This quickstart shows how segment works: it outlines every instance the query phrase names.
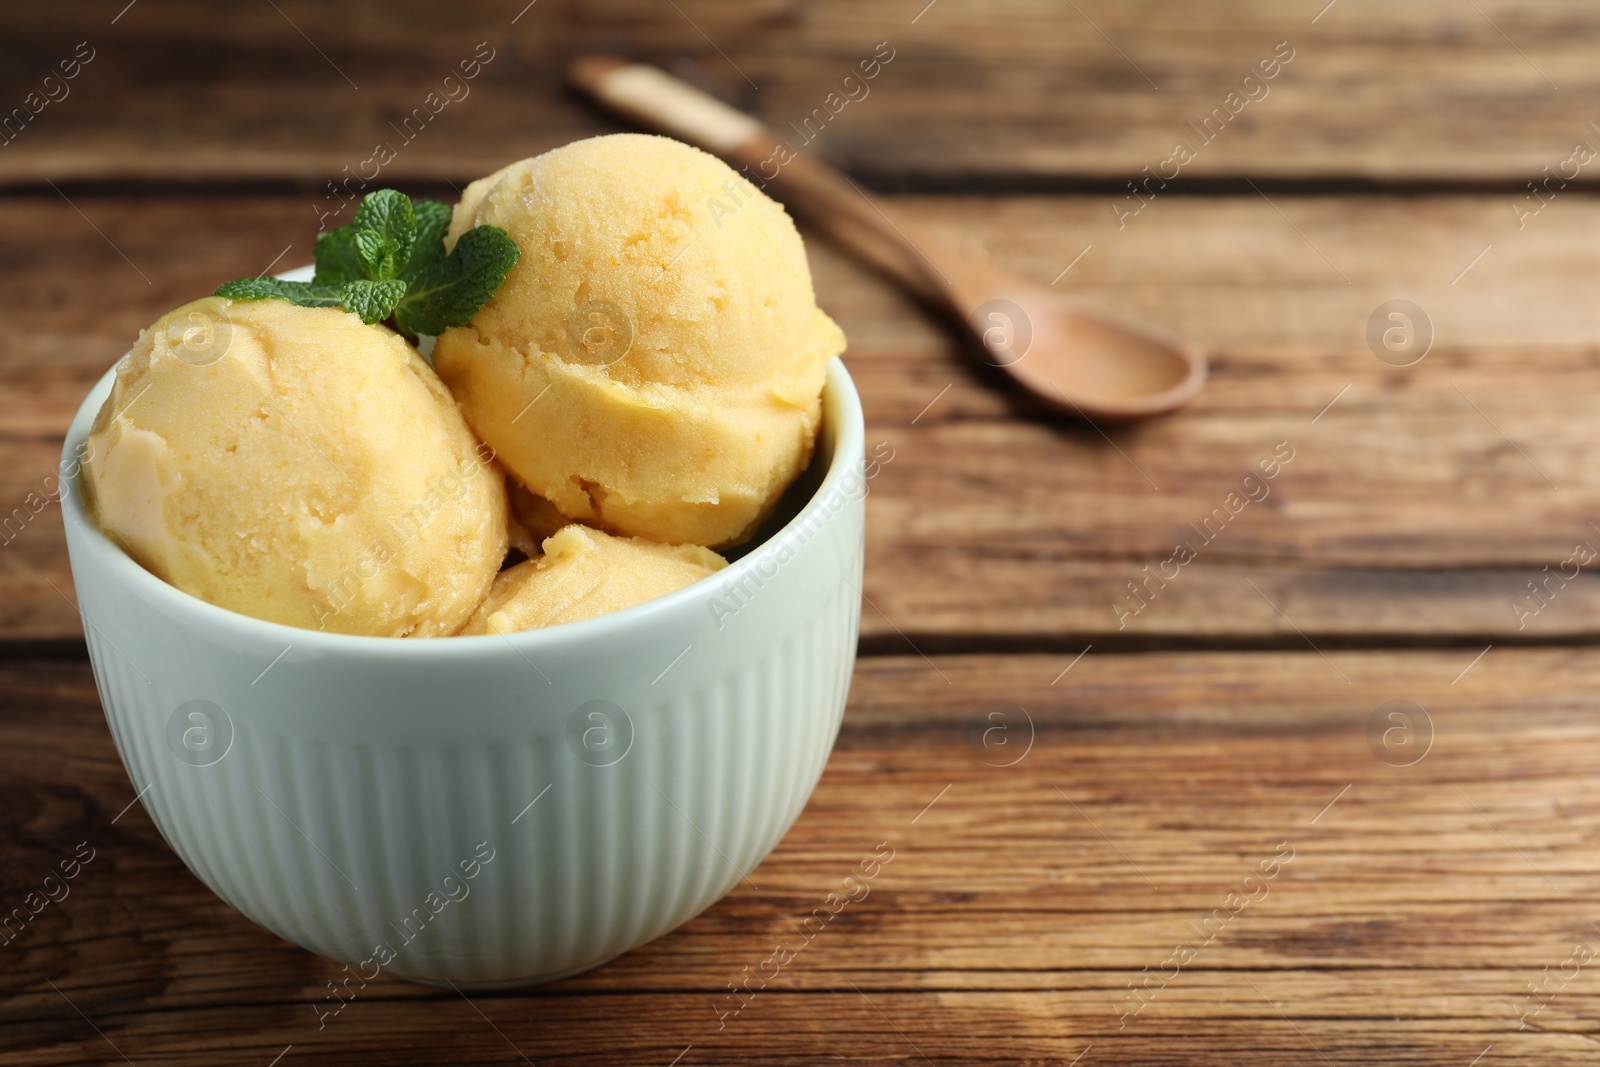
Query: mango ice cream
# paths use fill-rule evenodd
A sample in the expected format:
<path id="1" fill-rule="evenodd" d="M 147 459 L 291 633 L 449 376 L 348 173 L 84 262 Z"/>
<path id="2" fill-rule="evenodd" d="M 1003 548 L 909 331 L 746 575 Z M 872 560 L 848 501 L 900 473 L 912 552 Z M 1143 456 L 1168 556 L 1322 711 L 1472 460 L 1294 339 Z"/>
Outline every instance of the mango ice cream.
<path id="1" fill-rule="evenodd" d="M 242 614 L 299 627 L 374 636 L 436 636 L 456 633 L 488 592 L 507 550 L 507 506 L 503 477 L 467 426 L 436 374 L 399 335 L 336 308 L 307 308 L 276 300 L 234 302 L 212 296 L 178 308 L 149 328 L 117 368 L 115 386 L 92 429 L 84 485 L 101 527 L 148 570 L 186 592 Z"/>
<path id="2" fill-rule="evenodd" d="M 466 326 L 449 329 L 439 339 L 432 358 L 470 424 L 516 480 L 564 516 L 617 534 L 668 543 L 728 547 L 749 538 L 812 456 L 826 362 L 845 348 L 841 330 L 817 306 L 800 235 L 783 209 L 715 157 L 667 138 L 621 134 L 583 140 L 515 164 L 470 185 L 455 209 L 447 243 L 477 224 L 504 226 L 522 253 L 502 287 Z"/>
<path id="3" fill-rule="evenodd" d="M 581 620 L 612 612 L 660 597 L 725 568 L 727 562 L 715 553 L 697 546 L 671 546 L 640 539 L 616 537 L 578 524 L 570 524 L 545 540 L 541 556 L 510 567 L 498 576 L 486 600 L 461 631 L 463 635 L 514 632 Z"/>

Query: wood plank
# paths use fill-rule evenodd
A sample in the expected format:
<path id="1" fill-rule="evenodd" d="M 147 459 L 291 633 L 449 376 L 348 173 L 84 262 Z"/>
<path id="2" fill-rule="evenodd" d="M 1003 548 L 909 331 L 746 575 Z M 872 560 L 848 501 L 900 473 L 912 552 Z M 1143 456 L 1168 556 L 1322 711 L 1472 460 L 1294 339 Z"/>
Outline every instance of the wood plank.
<path id="1" fill-rule="evenodd" d="M 1594 657 L 1571 649 L 1493 650 L 1478 663 L 1458 652 L 1088 654 L 1061 678 L 1064 656 L 875 657 L 860 664 L 839 744 L 807 810 L 751 882 L 679 930 L 597 971 L 538 990 L 472 997 L 380 979 L 319 1031 L 315 1011 L 336 968 L 260 931 L 218 901 L 178 864 L 138 805 L 114 820 L 134 796 L 105 731 L 85 663 L 59 660 L 0 664 L 0 836 L 9 862 L 0 873 L 0 899 L 16 900 L 83 839 L 98 850 L 67 896 L 0 951 L 0 1061 L 36 1064 L 94 1061 L 171 1062 L 264 1064 L 281 1052 L 336 1063 L 462 1063 L 530 1061 L 666 1063 L 692 1045 L 681 1062 L 1067 1062 L 1093 1044 L 1087 1063 L 1249 1063 L 1468 1063 L 1492 1043 L 1497 1056 L 1544 1063 L 1591 1063 L 1600 998 L 1582 967 L 1521 1030 L 1528 986 L 1598 939 L 1591 902 L 1600 885 L 1600 789 L 1591 770 L 1600 735 Z M 738 980 L 880 840 L 896 850 L 871 887 L 734 1016 L 719 1020 L 730 981 Z M 1173 974 L 1168 958 L 1264 858 L 1289 854 L 1267 889 Z M 990 700 L 1026 710 L 1034 742 L 1011 766 L 990 766 L 971 739 Z M 1433 742 L 1420 760 L 1367 739 L 1374 708 L 1396 698 L 1425 708 Z M 1170 974 L 1126 1020 L 1128 986 L 1148 969 Z"/>
<path id="2" fill-rule="evenodd" d="M 1559 199 L 1519 231 L 1502 198 L 1159 198 L 1120 231 L 1099 198 L 997 200 L 910 198 L 902 206 L 927 227 L 988 247 L 1001 261 L 1047 282 L 1089 246 L 1059 286 L 1194 338 L 1213 352 L 1214 376 L 1197 403 L 1174 419 L 1102 433 L 1040 417 L 968 357 L 944 327 L 814 239 L 811 243 L 819 298 L 851 335 L 850 364 L 866 403 L 870 444 L 893 456 L 871 482 L 865 635 L 873 650 L 998 648 L 1017 641 L 1057 650 L 1097 643 L 1317 646 L 1383 642 L 1594 640 L 1600 588 L 1587 570 L 1529 600 L 1527 582 L 1544 582 L 1583 543 L 1600 549 L 1593 501 L 1600 492 L 1600 310 L 1587 285 L 1600 205 L 1584 196 Z M 0 515 L 46 486 L 70 412 L 93 381 L 158 314 L 229 277 L 308 259 L 310 202 L 293 197 L 36 197 L 0 199 L 0 277 L 15 295 L 11 340 L 0 352 Z M 0 549 L 0 636 L 73 640 L 78 632 L 56 509 L 48 507 Z M 1399 296 L 1426 307 L 1437 334 L 1431 354 L 1408 369 L 1379 362 L 1362 336 L 1375 307 Z M 1204 523 L 1278 441 L 1295 450 L 1263 501 Z M 1164 565 L 1181 536 L 1198 551 L 1137 615 L 1125 585 Z"/>
<path id="3" fill-rule="evenodd" d="M 653 60 L 695 80 L 796 136 L 815 108 L 839 108 L 807 146 L 887 183 L 1089 176 L 1120 182 L 1170 158 L 1180 139 L 1196 152 L 1184 174 L 1501 182 L 1516 188 L 1568 157 L 1575 140 L 1600 145 L 1585 104 L 1600 86 L 1592 55 L 1600 40 L 1600 12 L 1579 0 L 1385 3 L 1381 0 L 1297 4 L 1096 0 L 1075 5 L 1026 0 L 979 4 L 836 0 L 821 3 L 621 0 L 441 5 L 413 1 L 363 12 L 296 1 L 218 12 L 201 1 L 139 5 L 121 15 L 89 0 L 8 9 L 0 107 L 16 108 L 86 39 L 95 57 L 0 154 L 0 183 L 128 178 L 285 178 L 318 184 L 370 159 L 381 142 L 395 149 L 385 177 L 467 179 L 580 136 L 619 128 L 562 88 L 564 64 L 575 54 L 601 49 Z M 1272 81 L 1245 87 L 1257 96 L 1207 142 L 1195 131 L 1283 41 L 1294 57 Z M 481 43 L 494 51 L 487 67 L 408 135 L 400 126 Z M 893 60 L 846 105 L 826 99 L 884 41 Z"/>
<path id="4" fill-rule="evenodd" d="M 1259 198 L 1205 202 L 1157 200 L 1123 228 L 1098 217 L 1094 201 L 1022 199 L 973 205 L 919 201 L 948 236 L 964 234 L 1022 272 L 1046 280 L 1088 247 L 1062 286 L 1195 339 L 1213 352 L 1214 376 L 1194 407 L 1176 417 L 1104 435 L 1002 416 L 1023 411 L 980 383 L 922 362 L 916 388 L 899 388 L 895 415 L 878 401 L 875 426 L 913 463 L 885 469 L 871 522 L 868 593 L 884 613 L 934 637 L 964 626 L 983 636 L 1119 634 L 1225 642 L 1264 632 L 1303 648 L 1298 630 L 1316 640 L 1584 638 L 1594 633 L 1597 586 L 1587 573 L 1523 602 L 1528 583 L 1558 568 L 1580 542 L 1600 547 L 1593 519 L 1599 320 L 1580 266 L 1600 219 L 1591 199 L 1558 201 L 1519 230 L 1504 201 L 1488 198 Z M 1432 351 L 1413 367 L 1396 367 L 1377 359 L 1365 335 L 1378 307 L 1398 297 L 1420 304 L 1435 330 Z M 1258 504 L 1229 504 L 1226 497 L 1282 441 L 1295 454 Z M 1144 583 L 1146 566 L 1175 580 L 1143 587 L 1144 609 L 1127 594 L 1127 582 Z M 947 381 L 956 384 L 913 428 L 907 425 Z M 1182 542 L 1198 556 L 1182 567 L 1165 564 Z"/>

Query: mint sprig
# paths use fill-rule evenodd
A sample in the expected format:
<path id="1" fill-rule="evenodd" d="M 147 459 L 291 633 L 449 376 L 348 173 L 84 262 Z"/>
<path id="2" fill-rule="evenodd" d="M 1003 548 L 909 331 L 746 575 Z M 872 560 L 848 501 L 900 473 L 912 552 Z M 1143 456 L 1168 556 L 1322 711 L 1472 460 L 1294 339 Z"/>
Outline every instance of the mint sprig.
<path id="1" fill-rule="evenodd" d="M 219 286 L 214 295 L 241 301 L 280 299 L 306 307 L 338 307 L 355 314 L 368 324 L 386 321 L 413 341 L 418 335 L 439 335 L 447 327 L 465 325 L 499 288 L 519 257 L 519 249 L 502 227 L 479 226 L 464 233 L 447 255 L 443 240 L 451 218 L 450 207 L 437 201 L 414 201 L 396 190 L 384 189 L 365 196 L 350 224 L 321 234 L 315 244 L 315 273 L 311 282 L 293 282 L 264 277 L 234 280 Z"/>

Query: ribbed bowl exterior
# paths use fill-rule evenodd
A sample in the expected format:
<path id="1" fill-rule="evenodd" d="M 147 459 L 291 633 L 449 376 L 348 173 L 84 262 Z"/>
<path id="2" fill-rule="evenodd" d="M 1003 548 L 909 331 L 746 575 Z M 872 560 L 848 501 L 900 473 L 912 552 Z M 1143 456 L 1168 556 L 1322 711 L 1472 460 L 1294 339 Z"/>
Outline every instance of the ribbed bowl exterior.
<path id="1" fill-rule="evenodd" d="M 859 403 L 841 363 L 830 368 L 820 460 L 828 473 L 813 497 L 783 529 L 716 577 L 635 609 L 567 626 L 507 636 L 407 641 L 320 634 L 248 619 L 190 598 L 143 571 L 87 520 L 70 468 L 63 471 L 68 543 L 96 681 L 111 731 L 135 789 L 171 847 L 197 876 L 243 914 L 290 941 L 351 965 L 351 975 L 387 974 L 466 986 L 514 985 L 550 979 L 592 967 L 677 927 L 723 896 L 760 863 L 798 815 L 822 771 L 843 714 L 859 628 L 865 484 Z M 109 385 L 109 375 L 84 404 L 66 444 L 73 458 Z"/>

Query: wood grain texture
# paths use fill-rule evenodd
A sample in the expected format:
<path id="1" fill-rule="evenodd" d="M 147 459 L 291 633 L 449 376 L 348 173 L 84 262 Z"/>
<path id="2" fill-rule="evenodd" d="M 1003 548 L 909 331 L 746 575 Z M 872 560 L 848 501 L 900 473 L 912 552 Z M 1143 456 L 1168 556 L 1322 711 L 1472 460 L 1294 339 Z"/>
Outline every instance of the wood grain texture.
<path id="1" fill-rule="evenodd" d="M 506 0 L 470 3 L 314 4 L 301 0 L 219 9 L 199 1 L 139 4 L 113 20 L 121 4 L 74 0 L 46 5 L 14 5 L 4 13 L 0 108 L 17 108 L 85 40 L 94 60 L 0 152 L 0 183 L 116 178 L 287 178 L 315 184 L 359 167 L 381 142 L 397 149 L 385 178 L 443 177 L 459 182 L 578 137 L 619 128 L 562 88 L 564 66 L 573 55 L 603 49 L 659 63 L 748 108 L 780 130 L 800 129 L 816 108 L 838 109 L 807 147 L 881 180 L 932 183 L 1001 178 L 1126 180 L 1169 157 L 1180 139 L 1197 150 L 1187 175 L 1498 182 L 1517 188 L 1568 156 L 1575 140 L 1600 145 L 1588 104 L 1600 84 L 1591 56 L 1600 39 L 1600 14 L 1581 0 L 1546 2 L 1423 0 L 1396 6 L 1380 0 L 1287 3 L 1171 0 L 965 3 L 871 0 L 656 3 L 650 0 Z M 1192 132 L 1283 41 L 1295 58 L 1209 143 Z M 399 127 L 483 41 L 494 53 L 487 67 L 409 139 Z M 892 63 L 847 105 L 827 101 L 882 41 L 893 51 Z"/>
<path id="2" fill-rule="evenodd" d="M 531 992 L 464 997 L 382 978 L 317 1029 L 333 967 L 257 929 L 210 894 L 165 847 L 133 795 L 102 721 L 85 663 L 17 660 L 0 667 L 0 898 L 10 908 L 83 840 L 96 850 L 67 895 L 0 950 L 0 1063 L 121 1062 L 111 1045 L 135 1063 L 264 1064 L 292 1044 L 282 1062 L 415 1063 L 657 1063 L 810 1062 L 1067 1063 L 1092 1043 L 1084 1064 L 1229 1062 L 1466 1064 L 1490 1045 L 1507 1062 L 1592 1063 L 1599 1000 L 1588 967 L 1551 987 L 1541 1011 L 1526 991 L 1583 945 L 1600 945 L 1592 903 L 1600 881 L 1600 794 L 1589 758 L 1600 738 L 1592 707 L 1600 669 L 1584 652 L 1495 649 L 1480 661 L 1444 652 L 1087 655 L 1062 677 L 1063 656 L 876 657 L 861 662 L 838 746 L 809 806 L 776 852 L 736 892 L 678 931 L 597 971 Z M 727 993 L 882 841 L 895 851 L 875 880 L 738 1011 Z M 1423 753 L 1368 738 L 1373 709 L 1394 698 L 1425 708 L 1432 745 Z M 1165 960 L 1236 891 L 1256 894 L 1176 974 Z M 1008 706 L 1011 749 L 974 743 L 993 701 Z M 1146 969 L 1165 972 L 1138 1014 L 1121 1017 Z M 1259 891 L 1242 880 L 1272 855 L 1291 855 Z"/>
<path id="3" fill-rule="evenodd" d="M 1158 198 L 1120 230 L 1100 198 L 906 199 L 902 207 L 924 225 L 988 250 L 1004 264 L 1046 282 L 1082 253 L 1058 285 L 1191 337 L 1212 351 L 1214 375 L 1197 403 L 1173 418 L 1125 430 L 1066 424 L 1033 410 L 961 347 L 946 328 L 814 238 L 810 243 L 819 298 L 852 338 L 847 359 L 866 403 L 869 449 L 883 461 L 870 485 L 865 631 L 870 648 L 896 652 L 1028 647 L 1077 650 L 1087 643 L 1318 646 L 1358 643 L 1593 641 L 1600 589 L 1586 568 L 1567 582 L 1549 578 L 1581 542 L 1599 550 L 1600 307 L 1591 296 L 1600 203 L 1570 195 L 1518 228 L 1504 198 Z M 0 552 L 0 635 L 72 640 L 78 629 L 55 506 L 16 519 L 30 492 L 45 490 L 71 410 L 145 323 L 229 277 L 307 261 L 314 216 L 310 197 L 48 196 L 0 200 L 0 284 L 15 295 L 9 341 L 0 351 L 0 513 L 15 517 Z M 1374 308 L 1399 296 L 1422 305 L 1435 333 L 1432 349 L 1416 366 L 1397 368 L 1375 358 L 1364 335 Z M 1260 499 L 1231 515 L 1227 495 L 1283 441 L 1294 454 Z M 1148 586 L 1142 611 L 1126 589 L 1168 559 L 1181 538 L 1198 552 L 1173 580 Z"/>
<path id="4" fill-rule="evenodd" d="M 17 136 L 0 131 L 0 285 L 9 318 L 0 373 L 0 918 L 83 844 L 95 858 L 16 935 L 0 931 L 0 1065 L 137 1064 L 937 1064 L 1592 1064 L 1597 1046 L 1600 855 L 1598 664 L 1582 645 L 1600 641 L 1600 585 L 1589 571 L 1551 578 L 1581 545 L 1600 549 L 1600 305 L 1593 298 L 1600 220 L 1593 165 L 1541 202 L 1525 184 L 1600 139 L 1600 11 L 1580 0 L 969 2 L 962 0 L 585 0 L 209 5 L 193 0 L 62 0 L 0 12 L 0 121 L 85 41 L 95 57 Z M 382 978 L 318 1027 L 335 967 L 253 926 L 186 872 L 138 803 L 105 728 L 80 636 L 51 479 L 67 420 L 91 384 L 156 316 L 229 278 L 306 262 L 330 180 L 393 148 L 376 181 L 443 195 L 508 161 L 620 126 L 561 85 L 571 56 L 600 49 L 654 62 L 792 133 L 882 41 L 895 58 L 806 145 L 881 190 L 1075 195 L 899 198 L 916 222 L 1031 277 L 1185 334 L 1210 350 L 1214 376 L 1196 405 L 1174 418 L 1131 429 L 1064 424 L 1033 409 L 923 311 L 816 239 L 809 240 L 820 303 L 846 328 L 872 454 L 863 650 L 840 740 L 807 810 L 749 882 L 682 928 L 596 971 L 533 991 L 465 996 Z M 881 842 L 895 858 L 758 992 L 731 994 Z M 1399 298 L 1421 306 L 1433 332 L 1426 358 L 1403 368 L 1377 359 L 1366 335 L 1379 305 Z M 1194 129 L 1280 41 L 1294 59 L 1212 140 Z M 1231 509 L 1227 499 L 1261 458 L 1293 450 L 1261 500 Z M 1124 595 L 1182 539 L 1197 552 L 1142 605 Z M 418 114 L 482 43 L 493 52 L 463 98 Z M 1182 140 L 1197 151 L 1172 184 L 1124 188 Z"/>

